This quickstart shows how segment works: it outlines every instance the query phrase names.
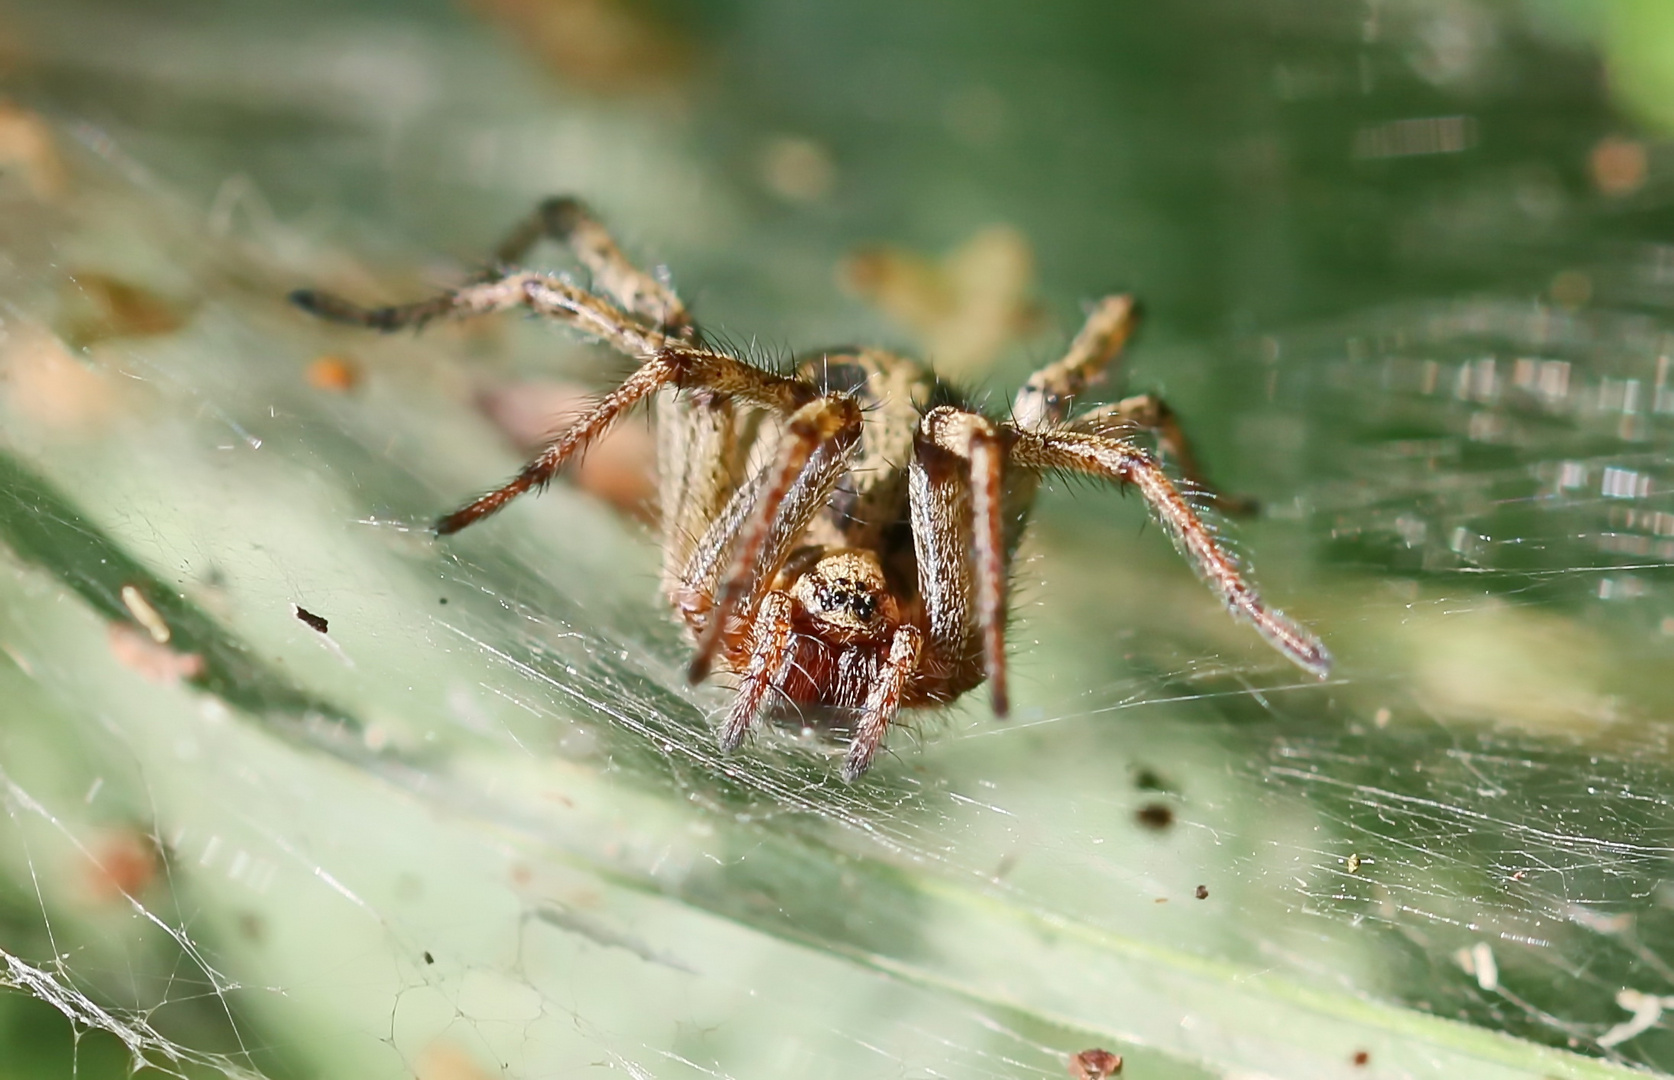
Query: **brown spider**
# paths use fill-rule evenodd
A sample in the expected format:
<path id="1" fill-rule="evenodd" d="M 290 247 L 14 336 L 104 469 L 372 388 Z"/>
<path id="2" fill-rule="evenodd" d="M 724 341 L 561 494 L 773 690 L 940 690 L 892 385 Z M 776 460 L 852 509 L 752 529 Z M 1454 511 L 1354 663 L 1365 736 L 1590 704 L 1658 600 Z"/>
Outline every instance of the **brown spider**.
<path id="1" fill-rule="evenodd" d="M 737 676 L 736 694 L 717 738 L 723 751 L 735 750 L 770 703 L 858 712 L 842 776 L 852 781 L 868 769 L 899 709 L 948 703 L 988 679 L 997 716 L 1008 712 L 1004 643 L 1009 565 L 1044 473 L 1075 472 L 1136 487 L 1192 564 L 1231 609 L 1299 667 L 1324 679 L 1332 660 L 1312 633 L 1265 605 L 1151 453 L 1130 441 L 1134 431 L 1149 430 L 1191 481 L 1197 470 L 1171 410 L 1153 395 L 1137 396 L 1069 418 L 1072 401 L 1107 372 L 1135 324 L 1131 299 L 1113 295 L 1098 303 L 1064 358 L 1034 374 L 1016 396 L 1009 421 L 988 418 L 916 362 L 878 349 L 845 347 L 810 355 L 789 375 L 765 370 L 707 344 L 672 289 L 634 266 L 580 202 L 562 197 L 547 202 L 496 251 L 492 270 L 446 295 L 400 307 L 364 308 L 322 292 L 298 291 L 291 300 L 318 317 L 387 331 L 525 306 L 602 341 L 638 362 L 636 370 L 547 445 L 510 481 L 439 520 L 435 532 L 450 535 L 544 484 L 631 408 L 654 396 L 657 406 L 664 594 L 696 642 L 689 677 L 697 683 L 716 665 Z M 552 275 L 514 269 L 543 237 L 567 243 L 590 274 L 597 293 Z"/>

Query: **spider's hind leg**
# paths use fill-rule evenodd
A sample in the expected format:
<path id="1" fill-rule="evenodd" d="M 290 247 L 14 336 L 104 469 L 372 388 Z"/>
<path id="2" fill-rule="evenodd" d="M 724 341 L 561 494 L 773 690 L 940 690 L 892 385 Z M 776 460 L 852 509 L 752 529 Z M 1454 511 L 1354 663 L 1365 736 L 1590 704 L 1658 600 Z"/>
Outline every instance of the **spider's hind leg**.
<path id="1" fill-rule="evenodd" d="M 568 196 L 547 199 L 494 250 L 489 268 L 469 278 L 463 288 L 405 305 L 367 308 L 325 291 L 302 289 L 290 293 L 291 302 L 324 320 L 386 331 L 419 327 L 438 318 L 472 316 L 526 304 L 541 307 L 524 296 L 527 281 L 540 281 L 549 292 L 585 293 L 554 278 L 517 272 L 519 265 L 543 238 L 568 246 L 609 300 L 620 306 L 616 321 L 640 323 L 662 336 L 695 343 L 699 336 L 688 310 L 671 288 L 630 261 L 606 229 L 579 200 Z M 598 328 L 580 324 L 580 328 L 599 335 Z"/>
<path id="2" fill-rule="evenodd" d="M 581 201 L 568 195 L 546 199 L 495 248 L 492 266 L 475 281 L 494 281 L 522 265 L 530 252 L 541 240 L 551 240 L 568 247 L 592 276 L 596 286 L 627 311 L 645 319 L 669 334 L 691 339 L 697 334 L 686 306 L 665 283 L 638 267 L 625 255 L 610 233 Z"/>

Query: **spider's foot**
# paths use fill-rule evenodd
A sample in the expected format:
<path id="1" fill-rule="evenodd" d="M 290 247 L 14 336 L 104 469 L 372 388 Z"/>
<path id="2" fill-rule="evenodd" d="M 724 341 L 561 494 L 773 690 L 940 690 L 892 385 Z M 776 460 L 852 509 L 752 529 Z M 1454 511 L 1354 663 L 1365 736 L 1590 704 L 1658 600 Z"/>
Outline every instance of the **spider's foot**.
<path id="1" fill-rule="evenodd" d="M 386 332 L 404 327 L 421 325 L 432 313 L 394 307 L 366 308 L 329 293 L 310 289 L 297 289 L 287 296 L 292 304 L 314 316 L 328 322 L 365 327 Z"/>

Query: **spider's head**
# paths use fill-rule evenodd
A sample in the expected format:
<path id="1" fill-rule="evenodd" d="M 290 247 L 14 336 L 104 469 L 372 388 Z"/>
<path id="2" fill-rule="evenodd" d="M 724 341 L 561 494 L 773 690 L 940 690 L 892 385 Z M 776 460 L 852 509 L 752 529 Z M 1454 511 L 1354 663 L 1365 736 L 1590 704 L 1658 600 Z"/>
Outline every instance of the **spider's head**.
<path id="1" fill-rule="evenodd" d="M 882 639 L 892 632 L 899 619 L 899 605 L 889 589 L 881 567 L 875 555 L 868 551 L 845 550 L 824 556 L 797 580 L 791 591 L 806 618 L 815 623 L 815 629 L 830 639 L 843 642 Z"/>

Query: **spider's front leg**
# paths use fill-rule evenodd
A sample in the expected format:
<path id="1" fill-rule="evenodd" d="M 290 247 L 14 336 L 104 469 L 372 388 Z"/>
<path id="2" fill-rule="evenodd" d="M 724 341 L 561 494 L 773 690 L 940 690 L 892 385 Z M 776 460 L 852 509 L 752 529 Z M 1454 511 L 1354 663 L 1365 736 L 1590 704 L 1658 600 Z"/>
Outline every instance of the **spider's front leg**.
<path id="1" fill-rule="evenodd" d="M 1266 604 L 1162 468 L 1153 455 L 1121 438 L 1064 430 L 1040 432 L 1014 429 L 1009 462 L 1033 471 L 1069 471 L 1135 486 L 1197 570 L 1236 615 L 1248 619 L 1271 645 L 1304 670 L 1321 679 L 1328 677 L 1333 660 L 1321 641 L 1307 629 Z"/>
<path id="2" fill-rule="evenodd" d="M 920 590 L 929 626 L 928 652 L 959 690 L 988 677 L 994 714 L 1004 717 L 1009 711 L 1004 645 L 1008 545 L 1005 527 L 1005 448 L 1001 429 L 981 414 L 941 405 L 922 416 L 915 440 L 915 458 L 909 469 L 909 497 Z"/>
<path id="3" fill-rule="evenodd" d="M 1257 512 L 1259 504 L 1250 497 L 1222 492 L 1210 484 L 1175 413 L 1163 399 L 1152 394 L 1142 394 L 1096 408 L 1075 418 L 1068 426 L 1073 431 L 1119 437 L 1126 430 L 1144 430 L 1152 434 L 1161 453 L 1175 464 L 1179 472 L 1196 492 L 1209 496 L 1218 510 L 1231 515 L 1248 516 Z"/>
<path id="4" fill-rule="evenodd" d="M 1011 420 L 1018 428 L 1046 432 L 1066 423 L 1079 396 L 1090 386 L 1104 381 L 1137 324 L 1138 312 L 1130 296 L 1106 296 L 1093 309 L 1063 358 L 1033 374 L 1015 397 Z M 1070 430 L 1109 435 L 1136 428 L 1153 434 L 1162 453 L 1176 463 L 1180 471 L 1195 489 L 1209 493 L 1223 512 L 1242 515 L 1255 512 L 1256 502 L 1245 497 L 1218 493 L 1209 485 L 1175 413 L 1164 400 L 1153 394 L 1141 394 L 1099 407 L 1068 422 Z"/>

